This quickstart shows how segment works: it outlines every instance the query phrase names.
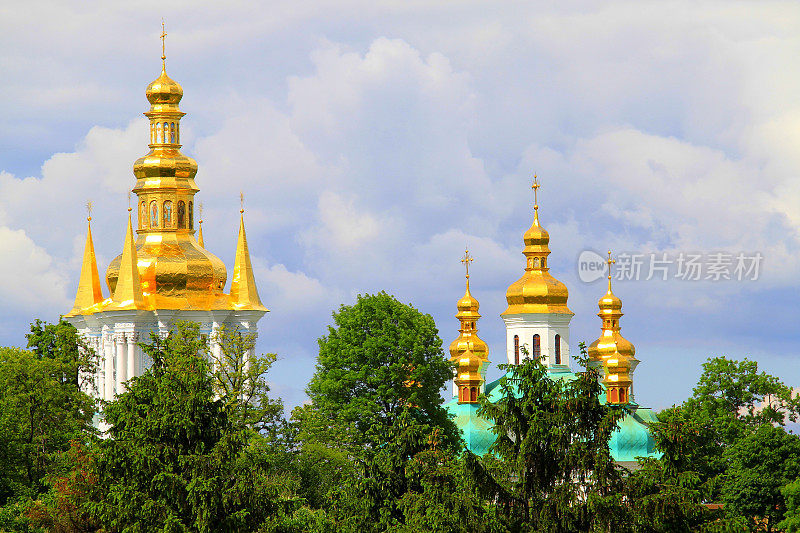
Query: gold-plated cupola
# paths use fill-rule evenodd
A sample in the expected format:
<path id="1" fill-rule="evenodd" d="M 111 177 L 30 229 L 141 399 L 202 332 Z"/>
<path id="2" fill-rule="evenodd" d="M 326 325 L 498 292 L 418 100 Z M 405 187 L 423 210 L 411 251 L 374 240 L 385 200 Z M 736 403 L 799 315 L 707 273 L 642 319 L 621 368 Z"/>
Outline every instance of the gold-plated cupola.
<path id="1" fill-rule="evenodd" d="M 608 251 L 608 286 L 607 293 L 598 301 L 599 311 L 598 315 L 602 320 L 602 332 L 600 337 L 589 346 L 587 352 L 592 366 L 602 368 L 603 377 L 602 381 L 606 389 L 607 402 L 613 404 L 625 404 L 631 401 L 630 392 L 632 384 L 632 373 L 639 361 L 635 358 L 635 346 L 620 334 L 620 319 L 623 315 L 621 299 L 613 293 L 611 285 L 611 265 L 615 263 Z"/>
<path id="2" fill-rule="evenodd" d="M 459 335 L 450 345 L 449 350 L 451 355 L 450 359 L 457 367 L 454 381 L 458 390 L 459 403 L 477 403 L 477 398 L 483 384 L 485 368 L 488 364 L 488 346 L 477 334 L 477 322 L 480 318 L 479 309 L 479 302 L 471 295 L 469 283 L 469 265 L 473 260 L 467 249 L 462 260 L 466 268 L 466 290 L 464 296 L 458 301 L 456 318 L 460 321 Z"/>
<path id="3" fill-rule="evenodd" d="M 539 223 L 537 192 L 540 186 L 535 176 L 532 186 L 534 193 L 534 219 L 532 225 L 525 233 L 523 237 L 525 247 L 522 254 L 526 256 L 526 264 L 525 271 L 522 277 L 511 285 L 507 290 L 506 296 L 508 307 L 501 315 L 507 315 L 527 313 L 544 313 L 573 314 L 567 306 L 568 290 L 566 286 L 549 273 L 548 258 L 551 252 L 549 248 L 549 234 Z"/>
<path id="4" fill-rule="evenodd" d="M 136 247 L 140 280 L 145 300 L 151 309 L 216 309 L 229 307 L 228 297 L 223 294 L 227 273 L 223 262 L 200 245 L 195 238 L 194 196 L 199 190 L 195 182 L 197 163 L 180 152 L 180 121 L 185 114 L 178 107 L 183 94 L 183 88 L 167 75 L 162 47 L 162 71 L 157 78 L 147 86 L 146 93 L 151 109 L 144 114 L 150 119 L 150 152 L 136 161 L 133 167 L 136 183 L 133 191 L 137 196 L 137 211 L 138 217 Z M 118 256 L 109 266 L 105 275 L 112 294 L 116 288 L 122 256 Z"/>

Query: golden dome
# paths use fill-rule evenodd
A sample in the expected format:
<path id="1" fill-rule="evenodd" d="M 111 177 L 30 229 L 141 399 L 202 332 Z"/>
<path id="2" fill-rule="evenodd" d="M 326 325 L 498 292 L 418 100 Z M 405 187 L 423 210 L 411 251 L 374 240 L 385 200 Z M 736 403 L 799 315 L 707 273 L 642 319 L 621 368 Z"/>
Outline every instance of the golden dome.
<path id="1" fill-rule="evenodd" d="M 146 96 L 151 105 L 177 105 L 183 97 L 183 90 L 181 86 L 167 75 L 164 67 L 162 66 L 161 75 L 147 86 L 146 92 Z"/>
<path id="2" fill-rule="evenodd" d="M 598 302 L 599 311 L 598 315 L 602 320 L 602 329 L 601 336 L 588 347 L 587 352 L 591 366 L 603 368 L 603 381 L 608 393 L 608 402 L 613 403 L 625 403 L 629 402 L 628 390 L 632 383 L 632 372 L 638 362 L 635 358 L 635 346 L 620 334 L 620 319 L 623 315 L 621 299 L 613 293 L 611 285 L 611 265 L 613 261 L 609 252 L 608 266 L 609 268 L 607 293 Z"/>
<path id="3" fill-rule="evenodd" d="M 508 307 L 501 315 L 527 313 L 546 313 L 573 314 L 567 305 L 568 297 L 568 288 L 549 273 L 548 258 L 550 254 L 549 243 L 549 233 L 540 225 L 538 215 L 538 205 L 535 205 L 535 212 L 533 224 L 525 233 L 523 237 L 525 245 L 523 253 L 526 257 L 526 266 L 525 271 L 521 278 L 508 287 L 506 294 Z"/>
<path id="4" fill-rule="evenodd" d="M 481 371 L 488 362 L 488 346 L 477 334 L 477 321 L 482 317 L 479 313 L 479 302 L 471 295 L 469 283 L 469 264 L 472 260 L 467 249 L 462 260 L 467 269 L 465 294 L 457 303 L 458 313 L 454 316 L 460 321 L 459 336 L 449 345 L 450 360 L 458 366 L 456 377 L 457 384 L 461 376 L 469 376 L 463 378 L 482 383 Z"/>

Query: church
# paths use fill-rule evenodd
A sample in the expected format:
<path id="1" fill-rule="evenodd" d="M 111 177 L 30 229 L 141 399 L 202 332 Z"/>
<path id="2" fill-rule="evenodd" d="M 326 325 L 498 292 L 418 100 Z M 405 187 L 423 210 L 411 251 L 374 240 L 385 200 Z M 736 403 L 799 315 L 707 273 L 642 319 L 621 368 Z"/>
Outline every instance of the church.
<path id="1" fill-rule="evenodd" d="M 126 381 L 144 373 L 148 364 L 139 344 L 148 340 L 150 333 L 165 335 L 177 320 L 200 323 L 200 332 L 208 337 L 212 354 L 220 357 L 219 329 L 236 328 L 244 333 L 257 336 L 257 322 L 268 312 L 259 298 L 248 249 L 242 208 L 230 293 L 223 293 L 228 276 L 223 262 L 204 247 L 201 218 L 195 230 L 196 161 L 180 153 L 180 131 L 182 87 L 167 75 L 162 33 L 162 71 L 145 91 L 151 109 L 144 113 L 150 121 L 149 152 L 134 162 L 136 227 L 134 235 L 133 207 L 128 207 L 128 221 L 122 252 L 106 268 L 109 297 L 104 296 L 95 255 L 89 215 L 84 255 L 74 307 L 65 316 L 99 355 L 100 363 L 94 381 L 98 398 L 107 402 L 124 391 Z M 526 264 L 522 277 L 509 286 L 506 295 L 508 307 L 501 315 L 506 325 L 506 363 L 519 364 L 523 357 L 540 358 L 552 380 L 570 380 L 576 378 L 569 365 L 570 321 L 573 315 L 567 305 L 568 288 L 548 272 L 549 234 L 539 223 L 539 204 L 534 200 L 534 220 L 524 237 Z M 602 334 L 589 348 L 590 363 L 601 371 L 605 402 L 626 405 L 630 409 L 610 443 L 614 459 L 623 466 L 634 467 L 637 457 L 658 456 L 646 424 L 657 420 L 652 410 L 635 404 L 632 376 L 638 362 L 633 345 L 620 335 L 621 300 L 611 292 L 610 253 L 608 291 L 599 301 Z M 480 393 L 495 401 L 500 396 L 499 379 L 487 384 L 488 346 L 477 334 L 479 304 L 469 291 L 469 252 L 463 258 L 467 268 L 466 292 L 457 304 L 460 333 L 450 346 L 450 359 L 457 367 L 453 385 L 453 399 L 445 404 L 462 432 L 468 449 L 479 455 L 485 454 L 495 439 L 490 422 L 477 415 Z M 532 187 L 536 193 L 540 185 L 535 181 Z"/>
<path id="2" fill-rule="evenodd" d="M 200 190 L 195 182 L 197 163 L 180 152 L 180 120 L 185 115 L 178 107 L 183 95 L 183 88 L 166 74 L 165 57 L 162 47 L 162 72 L 145 90 L 151 108 L 143 114 L 150 120 L 149 152 L 134 163 L 137 224 L 134 236 L 131 206 L 122 252 L 108 266 L 105 274 L 110 296 L 104 297 L 94 251 L 89 215 L 84 255 L 74 307 L 63 317 L 72 324 L 99 355 L 100 363 L 94 382 L 99 398 L 108 402 L 124 390 L 126 381 L 145 372 L 147 362 L 138 343 L 148 342 L 150 333 L 166 334 L 176 321 L 191 321 L 200 324 L 201 333 L 208 336 L 211 352 L 219 358 L 221 348 L 217 334 L 222 327 L 237 328 L 247 335 L 257 335 L 257 321 L 268 311 L 260 302 L 247 245 L 242 208 L 230 293 L 223 293 L 227 278 L 225 263 L 204 247 L 201 218 L 195 230 L 195 194 Z"/>
<path id="3" fill-rule="evenodd" d="M 569 366 L 569 324 L 574 314 L 567 306 L 568 288 L 548 272 L 549 234 L 540 224 L 536 194 L 540 185 L 534 179 L 534 212 L 533 223 L 523 236 L 526 265 L 522 277 L 510 285 L 506 292 L 507 308 L 501 315 L 506 327 L 506 364 L 514 365 L 526 358 L 538 358 L 546 367 L 548 378 L 555 380 L 573 380 L 576 376 Z M 626 406 L 629 411 L 621 421 L 609 444 L 613 458 L 619 465 L 631 469 L 638 465 L 637 457 L 660 457 L 646 424 L 658 421 L 652 409 L 639 406 L 635 401 L 633 391 L 633 373 L 639 362 L 635 357 L 635 347 L 620 334 L 621 299 L 613 293 L 611 283 L 611 252 L 608 253 L 608 291 L 599 300 L 599 316 L 602 322 L 600 337 L 588 347 L 589 365 L 598 370 L 604 392 L 600 402 Z M 478 335 L 479 303 L 470 293 L 469 264 L 472 260 L 467 250 L 462 261 L 466 267 L 466 292 L 457 303 L 456 318 L 460 321 L 459 336 L 449 345 L 450 359 L 457 367 L 453 385 L 453 397 L 445 406 L 462 432 L 467 448 L 475 454 L 485 455 L 495 439 L 491 422 L 478 415 L 479 395 L 484 394 L 493 402 L 501 397 L 500 378 L 487 384 L 486 371 L 489 365 L 488 345 Z"/>

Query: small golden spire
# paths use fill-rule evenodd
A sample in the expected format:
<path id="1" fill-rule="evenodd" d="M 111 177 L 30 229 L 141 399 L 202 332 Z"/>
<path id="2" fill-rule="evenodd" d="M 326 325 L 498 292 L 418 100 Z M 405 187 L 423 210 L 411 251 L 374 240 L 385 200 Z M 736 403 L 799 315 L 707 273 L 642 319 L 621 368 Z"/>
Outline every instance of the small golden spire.
<path id="1" fill-rule="evenodd" d="M 235 261 L 230 291 L 231 304 L 234 309 L 261 310 L 267 310 L 261 302 L 258 293 L 246 238 L 245 228 L 243 220 L 243 206 L 240 212 L 240 227 L 236 250 Z M 243 194 L 240 197 L 243 204 Z"/>
<path id="2" fill-rule="evenodd" d="M 199 203 L 198 207 L 199 219 L 198 244 L 204 248 L 203 230 L 202 227 L 203 221 L 202 216 L 203 208 L 203 204 Z"/>
<path id="3" fill-rule="evenodd" d="M 166 60 L 165 51 L 165 39 L 167 35 L 165 31 L 165 25 L 163 17 L 162 19 L 162 32 L 160 36 L 160 37 L 162 41 L 162 57 L 161 55 L 162 63 L 162 70 L 165 70 L 165 58 Z"/>
<path id="4" fill-rule="evenodd" d="M 125 240 L 119 267 L 119 275 L 114 292 L 112 297 L 114 308 L 119 309 L 146 309 L 139 274 L 137 252 L 132 229 L 131 212 L 130 206 L 128 209 L 129 214 Z"/>
<path id="5" fill-rule="evenodd" d="M 87 233 L 84 253 L 78 287 L 73 308 L 66 316 L 74 316 L 80 314 L 89 308 L 103 301 L 102 289 L 97 266 L 91 230 L 91 212 L 92 206 L 91 202 L 87 202 L 86 206 L 88 214 L 87 219 Z"/>

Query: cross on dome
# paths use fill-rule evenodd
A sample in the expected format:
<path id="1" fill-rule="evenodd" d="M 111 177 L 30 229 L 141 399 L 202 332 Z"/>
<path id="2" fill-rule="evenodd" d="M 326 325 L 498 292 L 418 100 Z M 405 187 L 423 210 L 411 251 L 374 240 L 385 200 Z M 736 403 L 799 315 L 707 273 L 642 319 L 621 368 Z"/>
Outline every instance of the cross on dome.
<path id="1" fill-rule="evenodd" d="M 162 66 L 164 65 L 166 57 L 165 54 L 165 39 L 167 35 L 165 31 L 165 25 L 163 17 L 162 20 L 162 32 L 160 36 L 160 37 L 162 41 L 162 57 L 161 55 L 162 62 Z"/>
<path id="2" fill-rule="evenodd" d="M 466 270 L 466 278 L 469 279 L 469 265 L 474 259 L 470 255 L 468 249 L 465 249 L 465 254 L 461 261 L 465 266 Z"/>
<path id="3" fill-rule="evenodd" d="M 542 185 L 538 182 L 536 174 L 534 174 L 534 179 L 531 188 L 533 189 L 534 193 L 534 210 L 538 212 L 538 190 L 541 186 Z"/>
<path id="4" fill-rule="evenodd" d="M 608 258 L 606 261 L 606 263 L 608 267 L 608 279 L 611 280 L 612 276 L 611 265 L 616 263 L 614 262 L 616 262 L 611 256 L 611 252 L 609 249 L 608 254 Z"/>

